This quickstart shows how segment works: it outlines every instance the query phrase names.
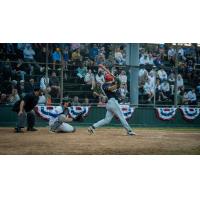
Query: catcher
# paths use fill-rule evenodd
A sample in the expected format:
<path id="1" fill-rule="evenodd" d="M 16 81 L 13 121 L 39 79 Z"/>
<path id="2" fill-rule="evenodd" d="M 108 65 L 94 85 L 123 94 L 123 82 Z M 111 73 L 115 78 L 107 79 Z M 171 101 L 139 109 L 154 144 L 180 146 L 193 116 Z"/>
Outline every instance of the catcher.
<path id="1" fill-rule="evenodd" d="M 75 127 L 71 126 L 73 125 L 67 124 L 73 121 L 83 121 L 84 118 L 82 113 L 81 113 L 74 119 L 68 117 L 69 115 L 68 107 L 72 106 L 71 105 L 71 103 L 68 99 L 64 99 L 62 103 L 62 106 L 58 106 L 54 111 L 55 113 L 49 116 L 50 118 L 49 122 L 50 132 L 53 133 L 71 133 L 76 131 Z"/>

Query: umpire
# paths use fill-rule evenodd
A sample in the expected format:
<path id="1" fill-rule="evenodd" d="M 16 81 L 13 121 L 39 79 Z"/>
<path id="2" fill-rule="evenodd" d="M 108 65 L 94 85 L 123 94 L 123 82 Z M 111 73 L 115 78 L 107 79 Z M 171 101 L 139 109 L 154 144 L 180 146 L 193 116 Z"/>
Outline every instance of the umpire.
<path id="1" fill-rule="evenodd" d="M 37 105 L 41 92 L 39 87 L 38 86 L 34 87 L 34 91 L 31 93 L 25 95 L 23 99 L 15 103 L 12 109 L 12 111 L 17 112 L 18 116 L 17 125 L 14 132 L 19 133 L 23 132 L 22 129 L 23 128 L 25 127 L 25 123 L 27 120 L 27 131 L 36 131 L 38 130 L 34 128 L 35 122 L 35 114 L 33 110 L 33 108 Z"/>

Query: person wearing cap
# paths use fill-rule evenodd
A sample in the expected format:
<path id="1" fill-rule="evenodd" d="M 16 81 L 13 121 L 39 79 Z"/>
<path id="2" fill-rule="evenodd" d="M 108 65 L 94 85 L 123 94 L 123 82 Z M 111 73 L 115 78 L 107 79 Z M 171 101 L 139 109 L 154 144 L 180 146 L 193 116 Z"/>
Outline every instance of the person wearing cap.
<path id="1" fill-rule="evenodd" d="M 12 109 L 12 111 L 16 112 L 18 116 L 17 121 L 17 125 L 14 132 L 19 133 L 23 132 L 22 129 L 23 128 L 25 127 L 25 123 L 27 120 L 27 131 L 36 131 L 38 130 L 34 128 L 35 122 L 35 114 L 33 110 L 34 108 L 38 103 L 39 98 L 40 94 L 40 88 L 37 86 L 35 86 L 34 89 L 35 90 L 31 93 L 26 94 L 23 98 L 15 103 Z"/>
<path id="2" fill-rule="evenodd" d="M 103 126 L 110 123 L 113 117 L 115 116 L 119 119 L 123 126 L 126 130 L 128 135 L 135 135 L 135 134 L 132 129 L 129 125 L 124 116 L 119 105 L 118 100 L 120 98 L 119 89 L 120 85 L 120 81 L 116 80 L 111 74 L 107 73 L 105 76 L 105 81 L 106 81 L 102 86 L 102 91 L 107 98 L 108 100 L 106 106 L 106 110 L 107 110 L 105 118 L 99 121 L 88 128 L 88 132 L 91 134 L 94 134 L 96 128 Z"/>
<path id="3" fill-rule="evenodd" d="M 74 127 L 68 123 L 73 121 L 73 119 L 68 117 L 69 113 L 68 107 L 72 106 L 71 105 L 71 102 L 69 98 L 64 98 L 62 102 L 61 106 L 57 106 L 54 110 L 54 112 L 50 115 L 49 116 L 49 128 L 50 126 L 49 132 L 52 133 L 71 133 L 76 131 L 75 127 Z"/>

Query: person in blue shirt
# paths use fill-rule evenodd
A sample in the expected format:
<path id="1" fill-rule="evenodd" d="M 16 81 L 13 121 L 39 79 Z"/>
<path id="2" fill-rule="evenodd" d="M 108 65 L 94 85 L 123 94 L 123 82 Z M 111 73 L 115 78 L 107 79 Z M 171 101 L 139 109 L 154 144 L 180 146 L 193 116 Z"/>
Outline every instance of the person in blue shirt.
<path id="1" fill-rule="evenodd" d="M 60 64 L 61 62 L 61 53 L 59 48 L 56 48 L 52 55 L 53 65 L 53 70 L 55 70 L 55 64 L 58 63 Z"/>
<path id="2" fill-rule="evenodd" d="M 97 56 L 99 52 L 98 48 L 96 44 L 93 44 L 93 47 L 90 49 L 89 54 L 90 59 L 92 59 L 94 61 Z"/>

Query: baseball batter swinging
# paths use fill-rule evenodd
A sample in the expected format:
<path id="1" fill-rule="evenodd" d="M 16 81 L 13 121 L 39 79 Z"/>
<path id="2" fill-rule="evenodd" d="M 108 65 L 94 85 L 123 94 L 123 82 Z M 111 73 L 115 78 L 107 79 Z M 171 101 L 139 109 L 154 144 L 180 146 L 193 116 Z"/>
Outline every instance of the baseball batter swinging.
<path id="1" fill-rule="evenodd" d="M 126 130 L 128 135 L 135 135 L 135 134 L 132 130 L 132 129 L 127 122 L 121 110 L 117 98 L 118 100 L 118 96 L 117 92 L 120 85 L 120 83 L 116 80 L 114 78 L 111 74 L 107 73 L 105 77 L 105 81 L 106 81 L 102 86 L 102 88 L 104 92 L 108 99 L 106 106 L 106 110 L 107 110 L 105 118 L 99 121 L 88 128 L 88 132 L 91 134 L 95 133 L 95 129 L 99 127 L 103 126 L 110 123 L 113 117 L 114 116 L 118 117 L 123 126 Z"/>

